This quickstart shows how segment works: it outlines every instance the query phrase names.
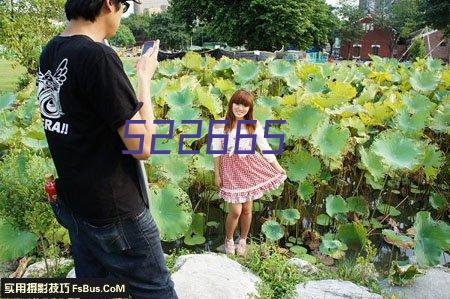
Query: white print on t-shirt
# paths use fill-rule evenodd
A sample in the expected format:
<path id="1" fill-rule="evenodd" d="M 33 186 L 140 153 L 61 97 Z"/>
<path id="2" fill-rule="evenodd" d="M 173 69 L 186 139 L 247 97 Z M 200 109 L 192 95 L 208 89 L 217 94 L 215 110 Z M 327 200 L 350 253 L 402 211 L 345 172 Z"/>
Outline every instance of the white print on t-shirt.
<path id="1" fill-rule="evenodd" d="M 54 119 L 59 118 L 64 114 L 61 108 L 60 100 L 59 95 L 60 89 L 63 84 L 66 80 L 67 68 L 68 59 L 66 57 L 59 65 L 53 76 L 52 73 L 49 69 L 44 75 L 39 68 L 37 81 L 38 85 L 38 94 L 39 104 L 41 112 L 45 117 Z"/>
<path id="2" fill-rule="evenodd" d="M 61 123 L 57 121 L 53 121 L 49 119 L 43 119 L 44 129 L 48 131 L 56 132 L 62 134 L 67 135 L 69 126 L 65 123 Z"/>
<path id="3" fill-rule="evenodd" d="M 39 68 L 37 80 L 38 86 L 38 95 L 40 111 L 44 117 L 43 120 L 45 130 L 67 135 L 69 127 L 68 123 L 62 123 L 58 121 L 54 121 L 45 118 L 57 119 L 64 115 L 61 107 L 59 94 L 61 86 L 63 85 L 67 78 L 66 76 L 68 69 L 67 70 L 68 59 L 66 58 L 62 60 L 53 76 L 49 69 L 44 75 Z"/>

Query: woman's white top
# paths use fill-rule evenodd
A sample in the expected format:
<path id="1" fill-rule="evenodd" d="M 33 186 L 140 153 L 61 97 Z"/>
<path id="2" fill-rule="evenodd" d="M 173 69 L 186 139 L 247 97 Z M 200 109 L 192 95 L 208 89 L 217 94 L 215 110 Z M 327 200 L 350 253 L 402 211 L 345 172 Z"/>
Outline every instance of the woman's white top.
<path id="1" fill-rule="evenodd" d="M 260 151 L 272 150 L 272 149 L 264 136 L 264 131 L 259 121 L 257 121 L 255 132 L 256 138 L 256 144 Z M 233 155 L 235 150 L 236 136 L 236 127 L 228 133 L 228 139 L 227 152 L 229 156 Z M 239 141 L 239 150 L 251 150 L 252 139 L 248 138 L 241 138 Z M 224 146 L 223 138 L 213 138 L 212 143 L 212 150 L 223 150 L 223 144 Z M 270 163 L 274 162 L 276 158 L 274 154 L 264 154 L 261 152 L 262 156 Z M 213 127 L 213 134 L 225 134 L 223 124 L 220 128 Z M 248 132 L 245 125 L 241 125 L 241 129 L 240 134 L 248 134 Z M 221 156 L 221 154 L 213 154 L 213 157 Z M 238 156 L 246 156 L 249 154 L 238 154 Z"/>

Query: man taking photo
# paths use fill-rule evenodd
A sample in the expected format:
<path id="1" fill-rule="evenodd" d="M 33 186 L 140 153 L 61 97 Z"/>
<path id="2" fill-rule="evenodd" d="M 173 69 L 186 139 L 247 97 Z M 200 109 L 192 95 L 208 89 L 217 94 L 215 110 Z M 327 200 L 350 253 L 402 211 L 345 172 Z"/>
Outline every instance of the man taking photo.
<path id="1" fill-rule="evenodd" d="M 58 175 L 56 182 L 58 196 L 52 207 L 58 222 L 69 230 L 77 278 L 111 278 L 122 279 L 128 283 L 128 291 L 133 298 L 177 298 L 170 275 L 166 267 L 157 227 L 149 210 L 145 186 L 139 183 L 139 170 L 137 160 L 149 159 L 154 117 L 150 96 L 150 81 L 158 65 L 159 41 L 140 58 L 136 66 L 138 82 L 137 97 L 124 71 L 122 63 L 117 54 L 102 41 L 115 35 L 123 14 L 129 7 L 130 3 L 124 0 L 66 0 L 65 11 L 69 23 L 63 32 L 49 41 L 41 54 L 37 80 L 39 106 L 49 147 Z M 125 138 L 125 124 L 127 120 L 145 120 L 145 124 L 129 126 L 128 133 L 143 136 L 144 147 L 142 154 L 124 155 L 122 150 L 138 150 L 140 138 Z"/>

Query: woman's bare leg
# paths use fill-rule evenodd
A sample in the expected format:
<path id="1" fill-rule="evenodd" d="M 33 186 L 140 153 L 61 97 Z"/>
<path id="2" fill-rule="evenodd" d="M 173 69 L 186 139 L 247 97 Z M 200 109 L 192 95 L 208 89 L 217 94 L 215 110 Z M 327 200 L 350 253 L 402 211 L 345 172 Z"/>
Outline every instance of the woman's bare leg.
<path id="1" fill-rule="evenodd" d="M 242 239 L 246 239 L 248 235 L 250 228 L 252 220 L 252 200 L 242 204 L 242 210 L 240 218 L 240 238 Z"/>
<path id="2" fill-rule="evenodd" d="M 225 227 L 226 233 L 226 238 L 229 240 L 233 238 L 233 235 L 237 225 L 240 216 L 242 211 L 242 204 L 238 203 L 237 204 L 233 203 L 229 203 L 229 212 L 227 216 Z"/>

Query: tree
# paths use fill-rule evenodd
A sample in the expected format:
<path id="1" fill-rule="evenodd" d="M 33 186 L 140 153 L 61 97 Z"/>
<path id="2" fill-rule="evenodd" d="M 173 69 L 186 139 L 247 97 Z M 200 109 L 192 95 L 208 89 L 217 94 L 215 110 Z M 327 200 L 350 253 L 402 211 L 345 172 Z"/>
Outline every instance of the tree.
<path id="1" fill-rule="evenodd" d="M 393 55 L 394 49 L 401 38 L 405 39 L 409 37 L 411 33 L 421 28 L 423 24 L 420 21 L 419 0 L 398 0 L 393 2 L 388 0 L 379 0 L 372 13 L 375 26 L 391 33 L 391 38 L 389 42 L 390 53 Z"/>
<path id="2" fill-rule="evenodd" d="M 149 15 L 145 14 L 133 15 L 123 20 L 123 24 L 127 25 L 133 33 L 136 40 L 140 42 L 147 40 L 159 39 L 161 49 L 181 49 L 186 47 L 189 42 L 189 37 L 184 26 L 175 20 L 171 12 L 170 11 L 166 11 Z"/>
<path id="3" fill-rule="evenodd" d="M 418 58 L 424 58 L 426 55 L 426 51 L 424 42 L 422 37 L 416 37 L 418 38 L 414 38 L 409 49 L 408 54 L 408 59 L 412 61 L 414 61 Z"/>
<path id="4" fill-rule="evenodd" d="M 130 29 L 126 25 L 122 24 L 121 24 L 118 29 L 114 37 L 110 39 L 111 44 L 115 46 L 125 47 L 129 47 L 133 46 L 136 42 L 135 38 L 133 34 Z"/>
<path id="5" fill-rule="evenodd" d="M 347 53 L 346 58 L 348 58 L 350 54 L 350 48 L 353 43 L 361 40 L 364 35 L 363 25 L 362 27 L 361 19 L 365 16 L 362 10 L 355 6 L 349 2 L 343 1 L 337 12 L 338 15 L 341 20 L 340 32 L 340 36 L 342 41 L 342 46 L 347 45 Z"/>
<path id="6" fill-rule="evenodd" d="M 447 38 L 447 47 L 449 55 L 447 59 L 449 63 L 450 61 L 450 3 L 448 0 L 420 0 L 419 3 L 420 10 L 424 12 L 422 19 L 426 25 L 430 26 L 434 29 L 442 30 L 444 34 Z"/>
<path id="7" fill-rule="evenodd" d="M 305 49 L 315 45 L 321 45 L 327 42 L 327 36 L 333 25 L 328 17 L 330 8 L 323 0 L 237 0 L 233 1 L 217 0 L 171 0 L 173 14 L 189 28 L 193 28 L 197 25 L 207 25 L 212 29 L 214 36 L 221 37 L 222 41 L 235 46 L 246 44 L 249 49 L 256 49 L 273 51 L 291 43 L 301 49 Z"/>
<path id="8" fill-rule="evenodd" d="M 64 13 L 64 0 L 29 0 L 25 1 L 4 1 L 0 2 L 0 42 L 5 48 L 14 53 L 14 60 L 18 63 L 26 68 L 28 75 L 35 75 L 37 71 L 39 55 L 43 46 L 54 36 L 61 30 Z"/>

